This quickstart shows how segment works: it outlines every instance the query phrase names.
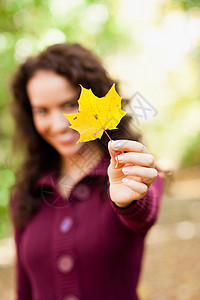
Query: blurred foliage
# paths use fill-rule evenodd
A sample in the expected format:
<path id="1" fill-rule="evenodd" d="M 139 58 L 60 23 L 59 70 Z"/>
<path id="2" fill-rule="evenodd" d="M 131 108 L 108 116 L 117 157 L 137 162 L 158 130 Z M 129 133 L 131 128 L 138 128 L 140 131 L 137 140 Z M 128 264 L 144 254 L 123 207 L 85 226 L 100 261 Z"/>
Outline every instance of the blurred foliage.
<path id="1" fill-rule="evenodd" d="M 28 56 L 33 55 L 45 47 L 50 44 L 62 42 L 79 42 L 95 52 L 104 59 L 115 55 L 119 55 L 119 61 L 123 54 L 125 58 L 127 49 L 132 56 L 141 50 L 141 42 L 137 36 L 138 28 L 129 29 L 136 15 L 133 14 L 139 5 L 139 1 L 133 1 L 133 8 L 130 0 L 119 0 L 76 0 L 72 1 L 64 0 L 22 0 L 18 1 L 10 0 L 0 0 L 0 75 L 2 80 L 0 82 L 0 134 L 1 138 L 0 151 L 0 239 L 10 233 L 10 229 L 8 222 L 7 208 L 9 199 L 9 188 L 14 182 L 14 175 L 16 163 L 10 155 L 11 143 L 11 138 L 14 133 L 14 126 L 8 108 L 11 97 L 9 91 L 9 84 L 11 75 L 14 71 L 19 63 L 24 61 Z M 156 121 L 156 126 L 150 126 L 157 137 L 166 132 L 165 137 L 176 143 L 178 137 L 172 134 L 184 120 L 184 104 L 189 99 L 185 96 L 180 95 L 175 103 L 170 106 L 166 107 L 166 111 L 168 126 L 163 129 L 163 124 L 162 111 L 160 119 Z M 200 137 L 191 136 L 191 140 L 184 143 L 183 160 L 183 164 L 188 166 L 193 164 L 200 163 L 199 158 L 199 149 Z M 200 1 L 194 0 L 189 1 L 167 0 L 163 2 L 171 10 L 178 8 L 186 10 L 200 6 Z M 196 48 L 193 54 L 192 62 L 199 78 L 200 72 L 200 50 Z M 128 15 L 123 22 L 120 16 L 124 2 L 131 6 L 127 11 Z M 175 84 L 177 76 L 169 71 L 169 78 L 171 78 L 171 85 Z M 157 19 L 161 22 L 162 13 L 167 14 L 166 10 L 162 10 L 161 4 L 156 4 L 161 7 L 160 13 Z M 155 148 L 160 149 L 160 141 L 158 137 L 155 141 Z M 144 9 L 141 15 L 143 19 L 148 17 Z M 199 99 L 199 90 L 191 97 Z M 150 138 L 152 134 L 149 130 L 148 134 Z M 128 62 L 128 69 L 130 66 L 130 62 Z M 138 18 L 138 23 L 142 21 Z M 173 88 L 177 90 L 177 85 Z M 170 150 L 172 145 L 168 145 Z M 198 101 L 196 108 L 199 104 L 199 100 Z M 157 64 L 159 67 L 159 60 Z"/>
<path id="2" fill-rule="evenodd" d="M 187 147 L 183 150 L 185 150 L 183 154 L 182 162 L 182 166 L 184 167 L 188 167 L 189 166 L 198 164 L 200 167 L 200 131 L 197 136 L 192 136 L 190 140 L 188 140 Z"/>
<path id="3" fill-rule="evenodd" d="M 185 10 L 187 10 L 191 8 L 198 7 L 200 7 L 200 1 L 198 0 L 172 0 L 172 4 L 182 8 Z"/>

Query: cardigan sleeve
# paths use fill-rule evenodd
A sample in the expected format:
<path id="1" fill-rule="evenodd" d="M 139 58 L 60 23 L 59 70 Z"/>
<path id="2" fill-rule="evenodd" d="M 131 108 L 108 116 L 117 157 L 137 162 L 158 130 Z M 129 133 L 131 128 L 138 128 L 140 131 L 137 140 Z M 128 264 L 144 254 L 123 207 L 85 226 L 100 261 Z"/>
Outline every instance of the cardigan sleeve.
<path id="1" fill-rule="evenodd" d="M 107 189 L 109 199 L 112 207 L 115 212 L 118 216 L 121 221 L 126 227 L 135 232 L 140 233 L 146 233 L 149 228 L 155 223 L 157 219 L 161 201 L 163 190 L 163 179 L 158 175 L 155 181 L 152 183 L 144 197 L 138 200 L 133 201 L 129 206 L 123 208 L 119 207 L 114 203 L 110 197 L 109 188 L 110 184 L 108 180 L 108 191 Z"/>
<path id="2" fill-rule="evenodd" d="M 20 249 L 21 239 L 23 235 L 23 230 L 18 228 L 14 223 L 13 228 L 13 229 L 15 244 L 16 253 L 15 266 L 15 285 L 16 293 L 15 300 L 25 300 L 29 299 L 30 300 L 32 299 L 31 294 L 31 287 L 29 279 L 27 274 L 22 264 L 21 258 L 22 254 L 20 253 Z M 14 215 L 16 206 L 16 197 L 13 197 L 10 202 L 10 208 L 11 218 Z"/>

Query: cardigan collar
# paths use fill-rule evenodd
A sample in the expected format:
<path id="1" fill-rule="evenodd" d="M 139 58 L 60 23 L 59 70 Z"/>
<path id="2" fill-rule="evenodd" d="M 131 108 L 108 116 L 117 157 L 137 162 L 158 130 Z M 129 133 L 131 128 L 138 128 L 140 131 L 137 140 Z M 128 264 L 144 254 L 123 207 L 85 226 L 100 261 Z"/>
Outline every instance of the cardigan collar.
<path id="1" fill-rule="evenodd" d="M 92 168 L 90 172 L 86 174 L 86 176 L 85 177 L 107 176 L 107 169 L 109 165 L 110 161 L 110 159 L 108 155 L 106 153 L 102 158 L 101 160 L 96 167 Z M 37 181 L 35 187 L 37 189 L 41 187 L 46 186 L 53 188 L 55 188 L 56 179 L 58 178 L 58 172 L 57 172 L 53 170 L 51 171 L 49 171 L 42 175 Z"/>

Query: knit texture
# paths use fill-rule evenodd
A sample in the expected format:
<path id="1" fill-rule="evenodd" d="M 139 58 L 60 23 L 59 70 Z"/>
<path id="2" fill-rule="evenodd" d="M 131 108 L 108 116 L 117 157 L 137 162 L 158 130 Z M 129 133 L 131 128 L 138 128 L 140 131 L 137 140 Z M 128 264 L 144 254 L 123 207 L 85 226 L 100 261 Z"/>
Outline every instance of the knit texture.
<path id="1" fill-rule="evenodd" d="M 110 197 L 108 180 L 107 196 L 106 200 L 102 198 L 98 184 L 89 179 L 87 184 L 84 179 L 77 183 L 67 199 L 63 198 L 56 188 L 57 176 L 55 172 L 44 174 L 38 181 L 35 188 L 41 193 L 41 207 L 24 229 L 20 230 L 14 225 L 14 232 L 16 247 L 16 300 L 125 300 L 138 300 L 137 287 L 140 272 L 145 236 L 149 229 L 157 219 L 163 187 L 163 182 L 159 176 L 152 184 L 143 198 L 133 202 L 126 208 L 118 208 Z M 105 156 L 99 164 L 86 176 L 90 179 L 97 176 L 107 176 L 107 168 L 110 162 L 109 157 Z M 12 213 L 14 214 L 18 197 L 14 197 L 11 202 Z"/>

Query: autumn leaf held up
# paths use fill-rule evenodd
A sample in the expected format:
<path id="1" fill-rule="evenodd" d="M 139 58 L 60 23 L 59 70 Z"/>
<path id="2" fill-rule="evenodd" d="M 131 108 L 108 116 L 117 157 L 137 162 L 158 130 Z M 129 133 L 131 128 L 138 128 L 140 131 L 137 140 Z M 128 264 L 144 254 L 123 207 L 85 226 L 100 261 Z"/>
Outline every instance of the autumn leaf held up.
<path id="1" fill-rule="evenodd" d="M 106 129 L 112 130 L 113 129 L 117 129 L 116 125 L 117 126 L 122 118 L 127 112 L 121 110 L 121 101 L 122 97 L 119 96 L 115 89 L 115 83 L 113 85 L 106 95 L 103 97 L 99 98 L 92 93 L 91 89 L 86 89 L 81 86 L 81 93 L 80 97 L 78 101 L 79 109 L 77 113 L 69 114 L 63 114 L 67 117 L 71 124 L 69 127 L 76 130 L 80 133 L 80 138 L 76 143 L 89 141 L 94 140 L 101 137 L 103 133 Z"/>

